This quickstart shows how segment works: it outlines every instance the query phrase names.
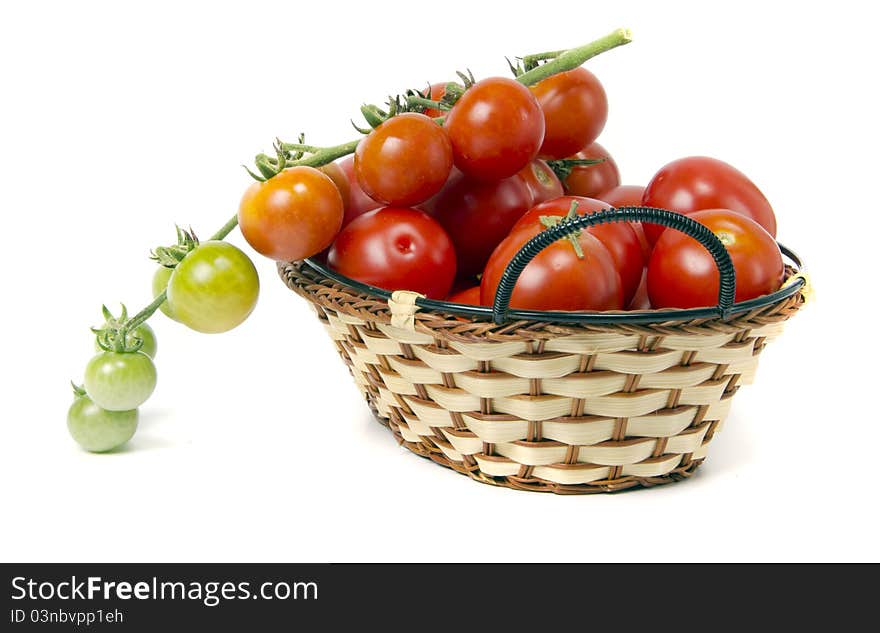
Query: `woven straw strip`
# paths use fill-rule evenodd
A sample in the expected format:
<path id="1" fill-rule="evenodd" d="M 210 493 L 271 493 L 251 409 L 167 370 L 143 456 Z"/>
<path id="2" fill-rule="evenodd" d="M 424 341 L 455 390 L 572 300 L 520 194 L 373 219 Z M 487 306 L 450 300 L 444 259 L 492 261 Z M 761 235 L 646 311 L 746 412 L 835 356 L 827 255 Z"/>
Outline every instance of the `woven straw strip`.
<path id="1" fill-rule="evenodd" d="M 640 337 L 636 335 L 622 336 L 618 333 L 596 333 L 565 336 L 545 341 L 544 350 L 548 352 L 565 352 L 583 355 L 589 355 L 601 352 L 615 352 L 634 348 L 638 345 Z"/>

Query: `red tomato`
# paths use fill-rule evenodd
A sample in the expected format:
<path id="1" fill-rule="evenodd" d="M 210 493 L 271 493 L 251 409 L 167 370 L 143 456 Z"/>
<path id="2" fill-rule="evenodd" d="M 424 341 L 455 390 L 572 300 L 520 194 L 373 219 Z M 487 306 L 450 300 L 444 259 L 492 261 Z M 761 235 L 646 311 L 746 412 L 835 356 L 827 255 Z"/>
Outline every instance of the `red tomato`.
<path id="1" fill-rule="evenodd" d="M 341 231 L 331 248 L 328 257 L 330 267 L 346 276 L 386 290 L 412 290 L 434 299 L 444 299 L 448 294 L 455 276 L 455 252 L 451 241 L 440 225 L 424 212 L 407 208 L 385 207 L 360 216 Z"/>
<path id="2" fill-rule="evenodd" d="M 513 176 L 502 180 L 490 182 L 475 180 L 460 173 L 448 183 L 437 197 L 429 202 L 430 212 L 445 229 L 454 243 L 457 255 L 458 274 L 463 277 L 480 273 L 493 250 L 507 235 L 514 224 L 531 206 L 531 193 L 521 177 Z"/>
<path id="3" fill-rule="evenodd" d="M 532 205 L 540 203 L 563 195 L 564 191 L 561 183 L 553 170 L 543 160 L 534 160 L 523 168 L 517 175 L 524 180 L 532 196 Z"/>
<path id="4" fill-rule="evenodd" d="M 570 158 L 583 159 L 591 159 L 606 158 L 604 162 L 591 165 L 574 166 L 563 184 L 567 193 L 574 195 L 595 198 L 601 193 L 619 185 L 621 180 L 617 165 L 606 149 L 598 143 L 593 143 Z"/>
<path id="5" fill-rule="evenodd" d="M 647 290 L 647 270 L 645 270 L 639 285 L 632 299 L 627 307 L 628 310 L 648 310 L 652 308 Z"/>
<path id="6" fill-rule="evenodd" d="M 619 185 L 597 196 L 601 200 L 616 208 L 627 206 L 642 206 L 642 198 L 645 188 L 641 186 L 625 185 Z M 641 245 L 645 261 L 649 259 L 652 247 L 646 236 L 642 223 L 638 222 L 629 223 L 635 231 Z"/>
<path id="7" fill-rule="evenodd" d="M 481 290 L 479 285 L 478 285 L 459 292 L 452 295 L 448 298 L 448 302 L 457 303 L 480 306 L 481 304 Z"/>
<path id="8" fill-rule="evenodd" d="M 446 82 L 441 83 L 437 83 L 431 84 L 428 99 L 435 101 L 440 101 L 446 93 Z M 431 108 L 427 108 L 424 113 L 427 116 L 431 118 L 438 118 L 446 115 L 447 111 Z"/>
<path id="9" fill-rule="evenodd" d="M 603 192 L 598 198 L 616 208 L 626 206 L 642 206 L 642 197 L 646 187 L 630 185 L 619 185 Z"/>
<path id="10" fill-rule="evenodd" d="M 623 304 L 627 305 L 634 295 L 641 279 L 645 263 L 640 244 L 636 234 L 630 223 L 621 222 L 596 225 L 586 230 L 599 239 L 609 252 L 620 275 L 623 291 Z M 540 204 L 529 210 L 513 227 L 512 233 L 526 227 L 544 227 L 540 220 L 541 216 L 552 216 L 563 217 L 568 214 L 573 201 L 577 202 L 577 211 L 579 215 L 589 214 L 609 208 L 605 202 L 589 198 L 572 196 L 563 196 Z"/>
<path id="11" fill-rule="evenodd" d="M 360 187 L 373 199 L 392 205 L 406 206 L 423 202 L 438 192 L 446 181 L 453 165 L 452 146 L 444 129 L 425 115 L 414 113 L 404 113 L 387 120 L 372 131 L 358 145 L 355 153 L 354 170 Z"/>
<path id="12" fill-rule="evenodd" d="M 298 166 L 284 170 L 266 181 L 255 183 L 247 189 L 240 203 L 238 215 L 240 229 L 247 242 L 258 252 L 265 256 L 278 261 L 290 261 L 303 259 L 319 253 L 330 244 L 341 227 L 344 211 L 344 204 L 340 192 L 330 177 L 312 167 Z"/>
<path id="13" fill-rule="evenodd" d="M 542 158 L 561 159 L 577 152 L 591 143 L 599 136 L 607 120 L 608 106 L 606 94 L 599 80 L 589 71 L 582 67 L 556 74 L 539 82 L 531 88 L 544 114 L 546 128 L 540 154 Z"/>
<path id="14" fill-rule="evenodd" d="M 569 239 L 558 240 L 543 250 L 525 267 L 515 285 L 510 304 L 513 308 L 541 310 L 619 310 L 624 305 L 620 276 L 608 251 L 597 238 L 584 230 L 577 238 L 583 252 L 583 258 L 578 257 Z M 514 256 L 527 241 L 539 233 L 541 229 L 533 225 L 512 233 L 495 249 L 486 266 L 481 281 L 481 302 L 488 306 L 493 304 L 497 286 L 506 267 Z"/>
<path id="15" fill-rule="evenodd" d="M 316 168 L 329 177 L 336 186 L 339 191 L 342 198 L 344 210 L 344 216 L 348 213 L 350 194 L 350 185 L 347 177 L 339 164 L 332 162 Z"/>
<path id="16" fill-rule="evenodd" d="M 342 159 L 337 164 L 344 173 L 349 184 L 348 203 L 346 207 L 345 214 L 343 221 L 343 227 L 348 225 L 353 219 L 367 212 L 383 206 L 371 198 L 361 189 L 354 174 L 354 155 L 349 155 Z"/>
<path id="17" fill-rule="evenodd" d="M 763 193 L 742 173 L 729 164 L 716 159 L 696 156 L 676 160 L 663 167 L 650 181 L 643 196 L 644 205 L 686 213 L 693 211 L 719 208 L 728 209 L 742 214 L 757 222 L 774 237 L 776 236 L 776 222 L 773 210 Z M 664 230 L 662 226 L 645 224 L 645 233 L 653 244 Z"/>
<path id="18" fill-rule="evenodd" d="M 498 180 L 515 174 L 536 157 L 544 136 L 544 116 L 537 101 L 528 88 L 513 79 L 495 77 L 478 81 L 462 95 L 448 114 L 444 126 L 452 143 L 455 165 L 463 172 L 472 177 L 485 180 Z"/>
<path id="19" fill-rule="evenodd" d="M 676 230 L 665 230 L 655 245 L 648 267 L 647 286 L 651 304 L 656 308 L 686 308 L 718 305 L 719 275 L 713 259 L 706 249 L 695 240 Z M 709 228 L 725 245 L 732 259 L 736 273 L 736 291 L 735 300 L 739 302 L 777 291 L 783 279 L 784 267 L 781 252 L 773 237 L 757 223 L 741 214 L 729 210 L 715 209 L 689 213 L 688 216 Z"/>

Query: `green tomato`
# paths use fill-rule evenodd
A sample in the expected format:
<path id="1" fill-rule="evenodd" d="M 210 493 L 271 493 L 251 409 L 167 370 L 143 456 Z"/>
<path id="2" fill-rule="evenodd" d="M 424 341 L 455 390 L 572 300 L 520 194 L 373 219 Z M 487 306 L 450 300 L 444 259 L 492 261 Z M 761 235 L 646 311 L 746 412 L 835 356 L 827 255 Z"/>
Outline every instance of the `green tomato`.
<path id="1" fill-rule="evenodd" d="M 85 449 L 92 452 L 105 452 L 118 447 L 127 442 L 135 433 L 138 421 L 138 413 L 137 409 L 125 411 L 110 411 L 100 408 L 87 395 L 77 396 L 69 408 L 67 416 L 67 423 L 68 429 L 73 439 Z"/>
<path id="2" fill-rule="evenodd" d="M 167 289 L 168 282 L 174 270 L 160 265 L 155 272 L 152 281 L 152 293 L 154 298 Z M 165 315 L 174 320 L 177 320 L 172 312 L 169 301 L 167 300 L 160 305 L 160 309 Z"/>
<path id="3" fill-rule="evenodd" d="M 168 300 L 176 319 L 194 330 L 205 333 L 218 333 L 230 330 L 242 323 L 253 310 L 259 294 L 259 280 L 256 269 L 246 254 L 236 247 L 224 241 L 209 241 L 203 243 L 190 252 L 176 267 L 168 283 Z"/>
<path id="4" fill-rule="evenodd" d="M 93 357 L 86 366 L 84 380 L 85 390 L 97 406 L 110 411 L 128 411 L 136 408 L 148 399 L 156 385 L 157 375 L 155 366 L 149 356 L 140 351 L 123 353 L 115 352 L 102 352 Z"/>
<path id="5" fill-rule="evenodd" d="M 134 336 L 142 340 L 143 344 L 139 351 L 146 354 L 154 360 L 157 352 L 157 340 L 154 331 L 147 323 L 143 323 L 128 335 Z M 96 341 L 95 344 L 95 350 L 98 352 L 104 351 Z"/>

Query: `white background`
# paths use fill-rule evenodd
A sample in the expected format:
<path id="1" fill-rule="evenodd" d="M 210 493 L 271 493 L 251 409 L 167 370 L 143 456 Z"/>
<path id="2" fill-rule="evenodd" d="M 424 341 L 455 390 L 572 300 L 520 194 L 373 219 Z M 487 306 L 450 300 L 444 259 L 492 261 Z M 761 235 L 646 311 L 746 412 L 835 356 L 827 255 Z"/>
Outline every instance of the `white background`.
<path id="1" fill-rule="evenodd" d="M 319 561 L 880 560 L 877 511 L 878 453 L 876 264 L 877 222 L 876 24 L 860 3 L 679 2 L 307 3 L 290 2 L 4 3 L 0 13 L 0 202 L 3 212 L 2 406 L 0 410 L 0 561 Z M 737 165 L 758 183 L 777 209 L 780 239 L 800 252 L 810 268 L 819 296 L 766 352 L 755 384 L 739 391 L 728 422 L 693 480 L 620 496 L 558 497 L 485 487 L 407 453 L 371 418 L 322 329 L 301 300 L 280 284 L 271 262 L 254 256 L 262 279 L 261 301 L 249 322 L 227 335 L 198 335 L 158 315 L 152 322 L 159 336 L 159 387 L 142 412 L 141 429 L 126 450 L 98 456 L 79 451 L 64 429 L 70 379 L 80 380 L 103 304 L 124 301 L 137 310 L 150 300 L 148 249 L 172 241 L 175 221 L 207 236 L 231 216 L 249 179 L 240 166 L 279 135 L 292 140 L 302 130 L 314 144 L 333 144 L 353 138 L 349 122 L 360 104 L 470 68 L 479 77 L 508 72 L 504 57 L 581 44 L 620 26 L 632 27 L 635 42 L 587 63 L 610 94 L 610 119 L 600 141 L 615 155 L 627 184 L 643 184 L 668 160 L 691 154 L 710 154 Z"/>

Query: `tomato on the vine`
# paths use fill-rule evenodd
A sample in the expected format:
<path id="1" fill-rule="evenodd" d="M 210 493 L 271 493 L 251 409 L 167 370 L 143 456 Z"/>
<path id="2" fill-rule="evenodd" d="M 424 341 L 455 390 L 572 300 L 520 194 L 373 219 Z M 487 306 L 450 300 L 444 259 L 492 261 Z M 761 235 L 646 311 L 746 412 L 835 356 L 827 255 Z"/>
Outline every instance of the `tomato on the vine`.
<path id="1" fill-rule="evenodd" d="M 137 409 L 121 411 L 109 411 L 98 406 L 86 395 L 78 395 L 68 410 L 67 419 L 67 426 L 70 434 L 76 442 L 86 450 L 93 452 L 105 452 L 123 445 L 133 436 L 137 428 L 138 420 L 138 413 Z"/>
<path id="2" fill-rule="evenodd" d="M 579 257 L 570 239 L 558 240 L 543 250 L 525 267 L 516 283 L 511 297 L 510 306 L 515 308 L 539 310 L 618 310 L 624 306 L 620 276 L 610 253 L 596 237 L 583 230 L 575 237 L 584 255 Z M 540 233 L 541 227 L 530 225 L 511 233 L 493 252 L 486 266 L 481 281 L 481 301 L 485 306 L 493 304 L 500 279 L 509 262 L 528 240 Z"/>
<path id="3" fill-rule="evenodd" d="M 259 280 L 255 266 L 244 252 L 228 242 L 218 241 L 209 241 L 201 244 L 193 250 L 177 265 L 168 283 L 167 296 L 172 312 L 177 320 L 194 330 L 205 333 L 218 333 L 230 330 L 244 321 L 254 308 L 259 294 Z"/>
<path id="4" fill-rule="evenodd" d="M 368 134 L 357 146 L 354 162 L 354 169 L 359 185 L 372 199 L 394 206 L 409 206 L 425 201 L 439 191 L 448 178 L 453 162 L 452 146 L 444 128 L 425 115 L 414 113 L 404 113 L 388 119 Z"/>
<path id="5" fill-rule="evenodd" d="M 616 162 L 602 145 L 594 142 L 575 154 L 570 158 L 579 159 L 604 159 L 603 162 L 590 165 L 576 165 L 572 167 L 570 173 L 563 182 L 566 192 L 578 196 L 598 198 L 600 193 L 620 185 L 620 174 Z"/>
<path id="6" fill-rule="evenodd" d="M 422 211 L 408 208 L 386 207 L 359 216 L 342 230 L 328 252 L 328 262 L 331 268 L 347 276 L 367 284 L 388 290 L 410 290 L 434 299 L 444 299 L 448 294 L 456 274 L 455 250 L 449 237 L 438 222 Z"/>
<path id="7" fill-rule="evenodd" d="M 534 160 L 519 171 L 518 175 L 526 184 L 532 196 L 532 205 L 540 203 L 563 195 L 564 192 L 562 184 L 554 172 L 544 160 Z"/>
<path id="8" fill-rule="evenodd" d="M 428 99 L 434 101 L 440 101 L 446 93 L 446 82 L 430 84 Z M 431 118 L 438 118 L 446 115 L 447 111 L 434 108 L 426 108 L 424 112 L 425 115 Z"/>
<path id="9" fill-rule="evenodd" d="M 463 277 L 480 274 L 492 251 L 507 235 L 514 224 L 531 207 L 532 195 L 523 179 L 516 175 L 498 181 L 484 181 L 472 179 L 458 172 L 431 203 L 428 211 L 444 228 L 455 246 L 458 274 Z"/>
<path id="10" fill-rule="evenodd" d="M 616 208 L 628 206 L 642 206 L 642 198 L 644 193 L 645 187 L 632 185 L 619 185 L 597 196 L 597 198 L 605 202 L 610 206 Z M 646 236 L 641 222 L 630 223 L 636 233 L 642 248 L 646 262 L 650 256 L 652 247 Z"/>
<path id="11" fill-rule="evenodd" d="M 97 354 L 90 360 L 85 369 L 84 382 L 85 389 L 92 401 L 100 407 L 109 411 L 126 411 L 135 409 L 148 399 L 156 386 L 157 378 L 156 368 L 151 358 L 142 352 L 113 352 L 105 351 Z"/>
<path id="12" fill-rule="evenodd" d="M 480 306 L 481 304 L 481 290 L 479 285 L 477 285 L 466 289 L 452 295 L 446 300 L 452 303 L 457 303 Z"/>
<path id="13" fill-rule="evenodd" d="M 773 237 L 777 236 L 775 214 L 765 196 L 747 176 L 729 164 L 713 158 L 698 156 L 677 159 L 661 168 L 648 184 L 643 197 L 644 205 L 668 209 L 682 213 L 710 209 L 727 209 L 742 214 L 760 224 Z M 645 231 L 649 241 L 655 242 L 661 233 L 665 232 L 663 226 L 645 224 Z"/>
<path id="14" fill-rule="evenodd" d="M 321 251 L 329 245 L 341 227 L 344 211 L 342 195 L 330 177 L 315 168 L 303 166 L 297 166 L 284 170 L 262 183 L 255 183 L 247 189 L 241 201 L 238 214 L 240 230 L 247 241 L 258 253 L 278 261 L 288 261 L 304 259 Z"/>
<path id="15" fill-rule="evenodd" d="M 444 126 L 452 143 L 455 165 L 468 176 L 485 180 L 498 180 L 515 174 L 536 157 L 544 137 L 544 116 L 536 99 L 529 89 L 513 79 L 496 77 L 480 80 L 463 93 L 447 115 Z"/>
<path id="16" fill-rule="evenodd" d="M 365 213 L 381 207 L 381 203 L 377 202 L 364 192 L 357 181 L 354 171 L 354 155 L 350 154 L 336 163 L 340 168 L 344 174 L 348 183 L 348 198 L 342 223 L 342 227 L 346 226 L 355 218 Z"/>
<path id="17" fill-rule="evenodd" d="M 599 136 L 607 120 L 608 106 L 607 96 L 603 87 L 595 75 L 582 66 L 573 70 L 556 74 L 544 79 L 530 88 L 536 97 L 544 114 L 545 122 L 545 132 L 539 155 L 543 158 L 561 159 L 577 152 L 591 143 Z"/>
<path id="18" fill-rule="evenodd" d="M 343 201 L 344 217 L 349 214 L 349 207 L 351 195 L 351 187 L 348 176 L 343 170 L 339 163 L 331 162 L 316 168 L 329 177 L 337 188 Z"/>
<path id="19" fill-rule="evenodd" d="M 695 240 L 678 231 L 671 229 L 663 232 L 655 245 L 648 265 L 647 288 L 651 303 L 655 308 L 689 308 L 717 305 L 720 276 L 713 259 L 706 249 Z M 740 302 L 776 291 L 782 282 L 784 270 L 781 252 L 773 237 L 756 222 L 739 213 L 723 209 L 695 211 L 687 215 L 710 229 L 724 244 L 733 262 L 736 274 L 736 301 Z"/>
<path id="20" fill-rule="evenodd" d="M 620 275 L 623 292 L 623 304 L 627 305 L 634 295 L 641 279 L 645 263 L 638 237 L 629 222 L 614 222 L 587 227 L 587 231 L 599 239 L 609 252 Z M 544 228 L 541 218 L 546 216 L 555 217 L 564 217 L 569 214 L 573 201 L 576 205 L 576 213 L 580 215 L 590 214 L 609 208 L 605 202 L 585 197 L 563 196 L 540 204 L 529 210 L 513 227 L 512 233 L 526 227 L 537 227 Z"/>
<path id="21" fill-rule="evenodd" d="M 151 287 L 153 298 L 166 291 L 168 282 L 173 272 L 173 268 L 169 268 L 161 265 L 159 265 L 153 275 Z M 173 320 L 176 320 L 171 310 L 170 305 L 167 300 L 160 305 L 160 309 L 165 315 Z"/>

